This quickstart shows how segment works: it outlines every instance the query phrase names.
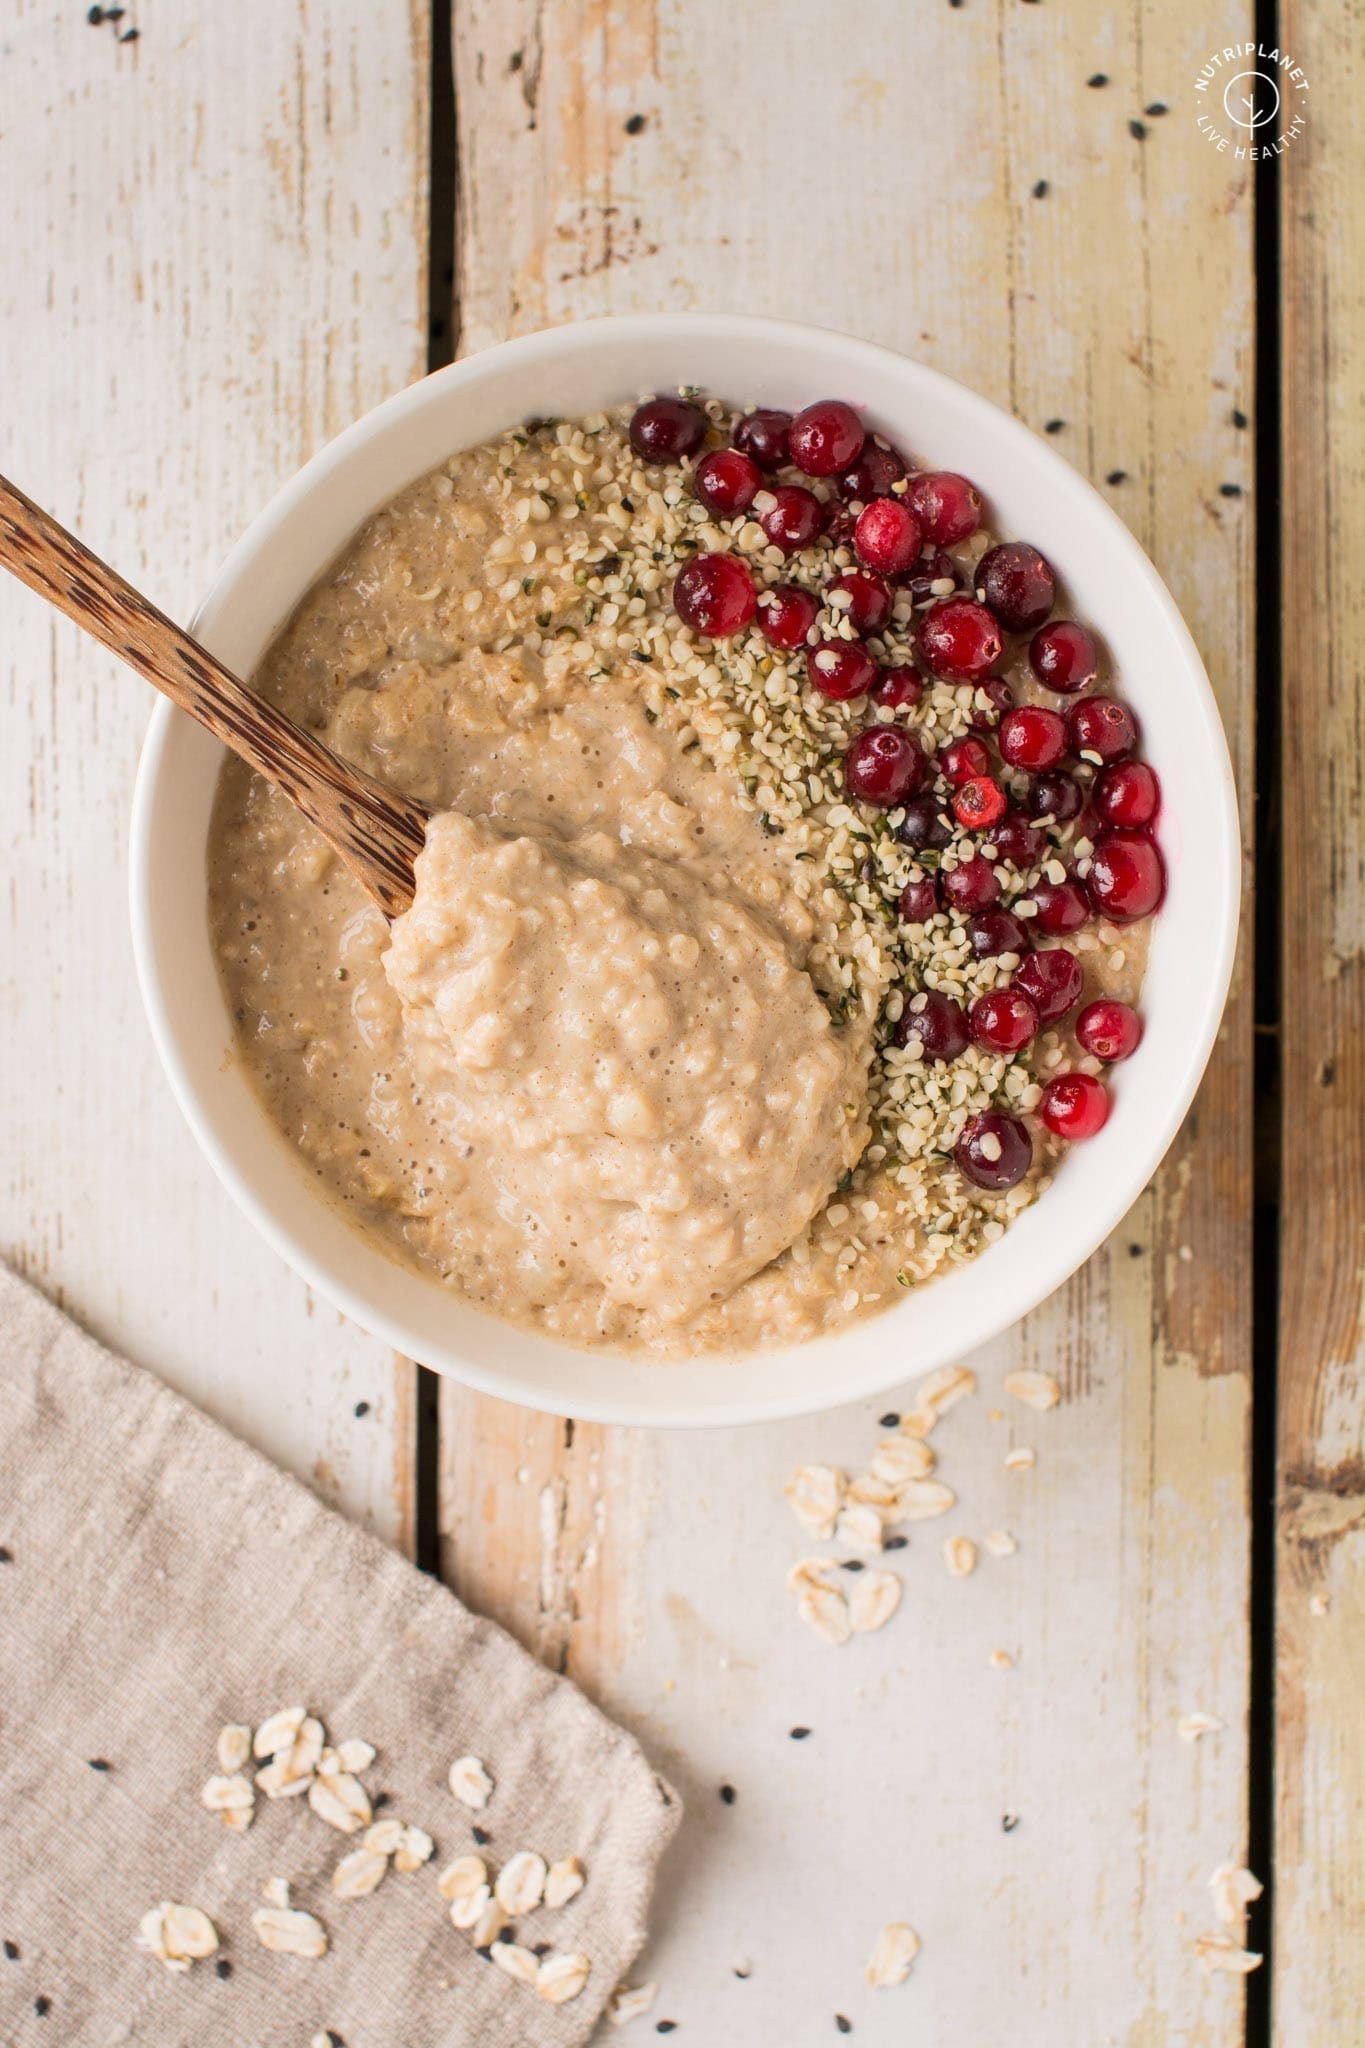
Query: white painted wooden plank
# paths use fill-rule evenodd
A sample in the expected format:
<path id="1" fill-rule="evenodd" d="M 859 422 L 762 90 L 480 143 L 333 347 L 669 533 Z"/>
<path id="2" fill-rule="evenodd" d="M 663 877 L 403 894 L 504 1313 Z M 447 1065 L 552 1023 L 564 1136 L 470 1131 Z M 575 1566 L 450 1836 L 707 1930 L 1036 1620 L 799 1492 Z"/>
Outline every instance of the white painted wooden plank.
<path id="1" fill-rule="evenodd" d="M 424 368 L 427 30 L 404 0 L 331 10 L 280 0 L 191 9 L 143 0 L 134 44 L 87 23 L 83 7 L 10 0 L 0 22 L 0 185 L 8 199 L 0 298 L 0 466 L 179 617 L 187 616 L 226 548 L 265 499 L 324 439 Z M 92 1326 L 385 1535 L 401 1538 L 410 1512 L 410 1369 L 311 1297 L 234 1211 L 185 1131 L 151 1049 L 135 989 L 125 904 L 130 787 L 151 701 L 145 687 L 8 579 L 0 590 L 0 663 L 7 714 L 3 760 L 8 882 L 4 904 L 1 1248 Z"/>
<path id="2" fill-rule="evenodd" d="M 1241 1984 L 1199 1972 L 1192 1938 L 1212 1924 L 1207 1875 L 1244 1852 L 1250 1021 L 1242 979 L 1202 1103 L 1167 1168 L 1110 1245 L 1059 1297 L 977 1361 L 988 1390 L 1019 1363 L 1058 1371 L 1068 1403 L 1015 1433 L 1040 1445 L 1038 1473 L 1006 1482 L 989 1395 L 944 1426 L 962 1506 L 947 1523 L 911 1532 L 905 1610 L 881 1637 L 836 1652 L 800 1633 L 781 1580 L 805 1546 L 777 1496 L 798 1457 L 864 1455 L 876 1436 L 867 1413 L 734 1434 L 652 1438 L 532 1422 L 445 1388 L 443 1532 L 451 1577 L 631 1720 L 690 1796 L 691 1818 L 665 1880 L 648 1968 L 665 1988 L 657 2012 L 718 2047 L 786 2036 L 832 2039 L 838 2010 L 869 2040 L 1013 2040 L 1230 2046 L 1241 2038 Z M 656 0 L 654 5 L 465 1 L 456 18 L 462 173 L 461 312 L 467 349 L 559 319 L 659 307 L 741 307 L 822 321 L 892 343 L 965 379 L 1037 426 L 1063 419 L 1056 445 L 1100 481 L 1159 559 L 1205 651 L 1247 777 L 1252 599 L 1248 509 L 1217 486 L 1246 480 L 1246 443 L 1230 416 L 1250 390 L 1250 189 L 1198 136 L 1186 86 L 1208 51 L 1251 30 L 1244 0 L 1190 22 L 1133 0 L 913 9 L 875 0 L 835 15 L 814 0 Z M 877 1925 L 903 1914 L 926 1943 L 905 1991 L 863 1992 L 858 1968 Z M 942 1568 L 942 1534 L 1014 1526 L 1021 1552 L 959 1585 Z M 1179 1716 L 1201 1709 L 1227 1725 L 1193 1749 L 1176 1737 Z M 994 1646 L 1017 1653 L 1012 1672 L 987 1667 Z"/>

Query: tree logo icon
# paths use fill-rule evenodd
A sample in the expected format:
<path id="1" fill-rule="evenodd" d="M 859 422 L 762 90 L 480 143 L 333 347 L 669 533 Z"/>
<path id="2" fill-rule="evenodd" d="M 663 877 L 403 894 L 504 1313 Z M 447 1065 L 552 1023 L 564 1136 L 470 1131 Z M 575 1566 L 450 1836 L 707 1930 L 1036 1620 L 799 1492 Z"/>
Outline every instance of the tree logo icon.
<path id="1" fill-rule="evenodd" d="M 1256 131 L 1273 122 L 1279 111 L 1281 96 L 1276 80 L 1258 68 L 1240 72 L 1228 81 L 1223 93 L 1223 108 L 1230 122 L 1246 131 Z"/>

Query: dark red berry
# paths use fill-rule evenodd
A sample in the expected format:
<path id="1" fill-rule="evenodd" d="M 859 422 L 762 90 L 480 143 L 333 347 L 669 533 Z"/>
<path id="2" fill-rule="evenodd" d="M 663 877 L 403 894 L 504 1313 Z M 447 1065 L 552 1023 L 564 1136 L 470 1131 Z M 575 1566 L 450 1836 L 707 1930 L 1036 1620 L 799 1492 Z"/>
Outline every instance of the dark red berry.
<path id="1" fill-rule="evenodd" d="M 696 632 L 715 638 L 727 638 L 742 630 L 755 617 L 756 593 L 748 566 L 736 556 L 726 553 L 696 555 L 680 572 L 673 586 L 673 607 L 684 624 Z"/>
<path id="2" fill-rule="evenodd" d="M 1096 779 L 1091 794 L 1096 813 L 1105 825 L 1138 828 L 1149 825 L 1155 818 L 1159 804 L 1159 786 L 1154 772 L 1145 762 L 1124 761 L 1103 769 Z"/>
<path id="3" fill-rule="evenodd" d="M 1031 819 L 1049 817 L 1059 824 L 1067 823 L 1079 815 L 1083 804 L 1082 792 L 1074 777 L 1064 771 L 1056 770 L 1034 778 L 1030 785 L 1027 808 Z"/>
<path id="4" fill-rule="evenodd" d="M 767 474 L 773 474 L 789 461 L 789 434 L 791 415 L 787 412 L 770 409 L 759 409 L 744 416 L 736 422 L 732 434 L 733 445 L 748 456 Z"/>
<path id="5" fill-rule="evenodd" d="M 899 498 L 878 498 L 867 504 L 857 518 L 853 539 L 855 549 L 860 559 L 867 567 L 884 575 L 896 575 L 907 569 L 919 556 L 921 545 L 921 530 L 916 516 Z"/>
<path id="6" fill-rule="evenodd" d="M 1039 827 L 1031 823 L 1021 810 L 1011 807 L 993 830 L 992 837 L 999 858 L 1008 861 L 1021 871 L 1035 866 L 1042 856 L 1047 844 L 1046 833 Z"/>
<path id="7" fill-rule="evenodd" d="M 1011 766 L 1037 773 L 1044 772 L 1056 766 L 1064 757 L 1067 746 L 1067 725 L 1060 713 L 1037 705 L 1026 705 L 1008 711 L 1000 722 L 997 741 L 1002 758 Z"/>
<path id="8" fill-rule="evenodd" d="M 964 597 L 940 600 L 920 616 L 917 631 L 918 645 L 926 665 L 934 675 L 960 682 L 975 682 L 986 675 L 1000 658 L 1003 648 L 1001 628 L 991 612 L 984 606 Z"/>
<path id="9" fill-rule="evenodd" d="M 1086 884 L 1092 904 L 1100 915 L 1122 922 L 1138 919 L 1155 912 L 1164 895 L 1165 873 L 1161 855 L 1152 840 L 1143 833 L 1122 829 L 1104 832 L 1096 842 Z"/>
<path id="10" fill-rule="evenodd" d="M 880 725 L 860 731 L 851 741 L 844 755 L 844 782 L 849 793 L 862 802 L 886 809 L 897 807 L 922 786 L 926 772 L 925 757 L 917 739 L 900 727 Z"/>
<path id="11" fill-rule="evenodd" d="M 1003 1191 L 1017 1184 L 1027 1172 L 1032 1160 L 1032 1142 L 1024 1125 L 1018 1120 L 997 1111 L 990 1110 L 979 1113 L 968 1120 L 955 1146 L 954 1160 L 965 1178 L 984 1190 Z"/>
<path id="12" fill-rule="evenodd" d="M 782 584 L 759 594 L 757 602 L 757 622 L 768 644 L 783 651 L 794 651 L 804 646 L 819 614 L 819 603 L 814 594 L 794 584 Z"/>
<path id="13" fill-rule="evenodd" d="M 917 705 L 922 695 L 923 682 L 917 671 L 908 663 L 883 669 L 880 678 L 870 693 L 874 702 L 894 708 Z"/>
<path id="14" fill-rule="evenodd" d="M 1136 1050 L 1141 1040 L 1143 1027 L 1140 1017 L 1130 1006 L 1113 999 L 1099 999 L 1081 1011 L 1075 1026 L 1076 1037 L 1084 1051 L 1110 1064 L 1127 1058 Z"/>
<path id="15" fill-rule="evenodd" d="M 1091 907 L 1084 890 L 1072 880 L 1056 883 L 1041 881 L 1030 891 L 1037 906 L 1036 927 L 1046 935 L 1056 937 L 1065 936 L 1081 929 L 1090 921 Z"/>
<path id="16" fill-rule="evenodd" d="M 906 475 L 905 464 L 893 448 L 879 437 L 871 437 L 866 442 L 861 454 L 848 472 L 840 478 L 838 487 L 843 497 L 849 501 L 866 503 L 877 497 L 889 495 L 893 485 Z"/>
<path id="17" fill-rule="evenodd" d="M 952 800 L 952 810 L 960 825 L 971 831 L 986 831 L 1002 817 L 1007 807 L 1006 797 L 999 784 L 990 776 L 977 776 L 963 783 L 955 791 Z"/>
<path id="18" fill-rule="evenodd" d="M 936 757 L 938 770 L 954 788 L 974 777 L 988 774 L 991 764 L 991 758 L 985 743 L 971 735 L 949 742 Z"/>
<path id="19" fill-rule="evenodd" d="M 916 604 L 925 603 L 934 598 L 942 598 L 962 588 L 963 582 L 962 572 L 951 556 L 941 551 L 923 553 L 897 581 L 910 593 Z M 935 583 L 947 583 L 952 587 L 949 591 L 933 589 Z"/>
<path id="20" fill-rule="evenodd" d="M 824 529 L 826 516 L 824 505 L 804 486 L 779 486 L 771 494 L 774 502 L 759 514 L 759 522 L 767 538 L 788 555 L 797 553 L 812 545 Z"/>
<path id="21" fill-rule="evenodd" d="M 1025 993 L 1012 986 L 989 991 L 976 998 L 967 1013 L 972 1039 L 981 1047 L 1000 1054 L 1013 1054 L 1030 1043 L 1040 1027 L 1037 1008 Z"/>
<path id="22" fill-rule="evenodd" d="M 954 908 L 968 915 L 989 909 L 999 901 L 1001 887 L 992 865 L 979 855 L 972 855 L 941 874 L 940 883 L 943 895 Z"/>
<path id="23" fill-rule="evenodd" d="M 879 633 L 889 620 L 892 608 L 892 592 L 882 578 L 862 570 L 851 570 L 838 575 L 826 586 L 826 602 L 831 602 L 837 594 L 846 597 L 847 603 L 833 605 L 834 610 L 849 618 L 859 634 Z"/>
<path id="24" fill-rule="evenodd" d="M 1081 698 L 1070 710 L 1066 718 L 1071 748 L 1077 754 L 1095 754 L 1105 763 L 1120 759 L 1136 747 L 1138 736 L 1136 720 L 1127 707 L 1104 695 Z"/>
<path id="25" fill-rule="evenodd" d="M 1083 983 L 1082 970 L 1074 955 L 1060 947 L 1035 951 L 1024 960 L 1014 974 L 1011 985 L 1021 989 L 1033 1002 L 1043 1024 L 1056 1023 L 1073 1009 L 1079 1000 Z"/>
<path id="26" fill-rule="evenodd" d="M 844 401 L 825 399 L 807 406 L 792 419 L 789 431 L 790 460 L 807 475 L 825 477 L 847 470 L 857 459 L 864 445 L 865 431 L 855 410 Z"/>
<path id="27" fill-rule="evenodd" d="M 1050 565 L 1035 547 L 1022 541 L 998 544 L 983 555 L 975 572 L 975 592 L 1009 631 L 1027 631 L 1040 625 L 1050 614 L 1055 600 L 1055 579 Z"/>
<path id="28" fill-rule="evenodd" d="M 907 881 L 900 898 L 899 909 L 901 918 L 908 923 L 922 924 L 928 922 L 941 908 L 937 881 L 932 876 Z"/>
<path id="29" fill-rule="evenodd" d="M 988 909 L 975 914 L 968 920 L 967 935 L 974 956 L 979 959 L 998 957 L 1003 954 L 1013 954 L 1022 957 L 1028 950 L 1028 936 L 1024 924 L 1013 913 L 1003 909 Z"/>
<path id="30" fill-rule="evenodd" d="M 821 640 L 811 649 L 807 665 L 811 682 L 825 696 L 837 701 L 844 701 L 866 693 L 878 679 L 879 667 L 860 641 Z"/>
<path id="31" fill-rule="evenodd" d="M 1055 1135 L 1071 1141 L 1081 1140 L 1096 1135 L 1107 1121 L 1110 1105 L 1107 1091 L 1100 1079 L 1085 1073 L 1071 1073 L 1049 1080 L 1043 1091 L 1040 1108 L 1042 1120 Z"/>
<path id="32" fill-rule="evenodd" d="M 972 727 L 978 731 L 993 731 L 997 729 L 1003 717 L 1014 706 L 1014 694 L 1009 684 L 998 677 L 987 677 L 976 685 L 975 698 L 986 698 L 986 704 L 974 703 L 969 715 Z"/>
<path id="33" fill-rule="evenodd" d="M 950 844 L 953 833 L 941 814 L 943 808 L 938 798 L 929 791 L 911 797 L 904 808 L 904 816 L 897 829 L 897 836 L 902 842 L 916 850 L 941 850 Z"/>
<path id="34" fill-rule="evenodd" d="M 924 1060 L 935 1063 L 955 1059 L 968 1048 L 969 1036 L 966 1015 L 960 1004 L 942 992 L 929 990 L 910 998 L 896 1026 L 895 1043 L 903 1048 L 913 1039 L 920 1041 Z"/>
<path id="35" fill-rule="evenodd" d="M 924 472 L 909 478 L 905 499 L 920 520 L 926 540 L 940 547 L 947 547 L 965 539 L 980 526 L 982 506 L 979 493 L 967 479 L 952 472 Z"/>
<path id="36" fill-rule="evenodd" d="M 696 466 L 694 480 L 697 497 L 709 510 L 722 517 L 734 516 L 747 510 L 762 483 L 762 473 L 753 459 L 736 448 L 720 448 L 704 456 Z"/>
<path id="37" fill-rule="evenodd" d="M 634 451 L 649 463 L 656 464 L 678 461 L 694 453 L 704 438 L 708 423 L 705 415 L 695 406 L 680 400 L 666 397 L 657 397 L 638 406 L 630 421 L 629 436 Z"/>
<path id="38" fill-rule="evenodd" d="M 1034 635 L 1030 645 L 1029 660 L 1034 673 L 1042 683 L 1059 694 L 1074 695 L 1095 683 L 1098 669 L 1098 651 L 1092 635 L 1081 625 L 1067 621 L 1055 621 L 1041 627 Z"/>

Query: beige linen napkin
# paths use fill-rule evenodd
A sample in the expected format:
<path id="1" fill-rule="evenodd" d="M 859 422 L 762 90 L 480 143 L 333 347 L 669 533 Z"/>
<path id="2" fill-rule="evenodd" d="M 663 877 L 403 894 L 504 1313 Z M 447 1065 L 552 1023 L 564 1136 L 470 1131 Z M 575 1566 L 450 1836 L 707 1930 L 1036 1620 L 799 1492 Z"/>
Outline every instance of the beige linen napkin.
<path id="1" fill-rule="evenodd" d="M 304 2048 L 328 2030 L 349 2048 L 568 2048 L 584 2041 L 642 1943 L 657 1862 L 679 1820 L 679 1804 L 632 1739 L 511 1640 L 142 1371 L 105 1351 L 25 1284 L 0 1269 L 0 2043 L 51 2048 Z M 373 1895 L 342 1903 L 329 1889 L 333 1867 L 361 1838 L 334 1831 L 300 1798 L 258 1799 L 250 1830 L 234 1834 L 200 1804 L 220 1727 L 298 1704 L 324 1720 L 330 1742 L 360 1737 L 378 1749 L 364 1783 L 388 1796 L 381 1810 L 435 1837 L 433 1860 L 408 1875 L 391 1868 Z M 543 1906 L 516 1923 L 518 1940 L 590 1958 L 588 1987 L 572 2003 L 552 2006 L 483 1957 L 449 1921 L 436 1876 L 458 1854 L 483 1853 L 492 1871 L 521 1849 L 584 1861 L 586 1888 L 559 1912 Z M 175 1975 L 133 1944 L 141 1915 L 164 1899 L 203 1908 L 220 1932 L 221 1953 Z M 320 1961 L 266 1951 L 250 1924 L 268 1878 L 288 1879 L 293 1905 L 318 1915 L 331 1943 Z M 465 1753 L 481 1757 L 496 1783 L 485 1812 L 467 1812 L 446 1787 L 450 1762 Z"/>

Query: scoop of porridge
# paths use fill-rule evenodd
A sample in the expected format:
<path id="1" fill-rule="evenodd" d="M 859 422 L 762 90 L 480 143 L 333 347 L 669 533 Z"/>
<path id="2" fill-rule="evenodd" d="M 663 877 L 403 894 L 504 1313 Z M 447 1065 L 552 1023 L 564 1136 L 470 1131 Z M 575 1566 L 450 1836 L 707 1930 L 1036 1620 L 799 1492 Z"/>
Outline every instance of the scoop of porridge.
<path id="1" fill-rule="evenodd" d="M 610 1298 L 676 1324 L 726 1296 L 790 1246 L 865 1145 L 866 1055 L 834 1032 L 829 1013 L 773 928 L 678 865 L 631 850 L 604 832 L 546 844 L 452 812 L 434 818 L 417 869 L 416 903 L 395 925 L 384 971 L 400 998 L 416 1096 L 442 1145 L 461 1149 L 506 1231 L 504 1255 L 544 1288 L 599 1288 Z"/>

